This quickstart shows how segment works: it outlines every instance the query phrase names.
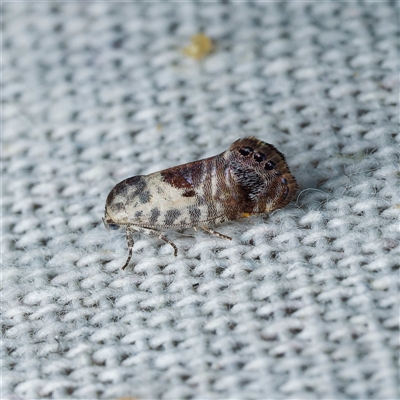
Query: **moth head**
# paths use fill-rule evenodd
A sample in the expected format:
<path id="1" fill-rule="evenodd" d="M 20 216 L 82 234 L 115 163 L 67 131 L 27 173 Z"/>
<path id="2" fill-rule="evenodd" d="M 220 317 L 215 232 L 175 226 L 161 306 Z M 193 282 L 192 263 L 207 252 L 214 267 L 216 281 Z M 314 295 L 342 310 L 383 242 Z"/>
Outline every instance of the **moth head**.
<path id="1" fill-rule="evenodd" d="M 118 230 L 120 227 L 120 225 L 116 224 L 106 213 L 105 217 L 102 218 L 104 225 L 107 230 Z"/>
<path id="2" fill-rule="evenodd" d="M 225 157 L 229 163 L 231 173 L 238 185 L 238 188 L 242 193 L 245 200 L 253 204 L 253 210 L 268 212 L 277 208 L 283 208 L 294 198 L 298 186 L 287 165 L 284 155 L 273 146 L 267 143 L 261 141 L 253 137 L 236 140 L 225 153 Z"/>

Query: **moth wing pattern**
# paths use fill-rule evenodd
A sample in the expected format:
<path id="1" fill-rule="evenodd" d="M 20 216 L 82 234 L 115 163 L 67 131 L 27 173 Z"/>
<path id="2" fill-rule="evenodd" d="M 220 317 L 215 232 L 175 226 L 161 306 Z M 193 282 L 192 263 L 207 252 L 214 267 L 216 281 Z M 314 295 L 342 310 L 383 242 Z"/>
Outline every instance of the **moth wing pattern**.
<path id="1" fill-rule="evenodd" d="M 139 176 L 127 179 L 116 185 L 107 198 L 106 215 L 118 225 L 128 225 L 153 229 L 184 228 L 196 226 L 206 222 L 210 218 L 205 211 L 203 206 L 206 200 L 202 196 L 202 184 L 199 175 L 203 174 L 196 165 L 204 160 L 172 168 L 145 176 Z M 196 175 L 193 184 L 192 175 Z"/>

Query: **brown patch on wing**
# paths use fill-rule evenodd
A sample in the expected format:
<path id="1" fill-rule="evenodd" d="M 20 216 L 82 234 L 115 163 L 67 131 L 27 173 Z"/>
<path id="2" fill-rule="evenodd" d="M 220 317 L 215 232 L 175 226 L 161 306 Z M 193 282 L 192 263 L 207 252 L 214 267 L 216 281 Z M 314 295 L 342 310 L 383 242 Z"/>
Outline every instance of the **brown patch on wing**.
<path id="1" fill-rule="evenodd" d="M 184 192 L 183 192 L 182 196 L 185 197 L 193 197 L 197 194 L 196 193 L 192 188 L 191 190 L 187 190 Z"/>
<path id="2" fill-rule="evenodd" d="M 174 167 L 161 171 L 159 171 L 164 181 L 172 186 L 176 188 L 188 189 L 192 189 L 201 183 L 203 179 L 203 164 L 204 159 L 199 161 L 193 162 Z M 187 192 L 191 194 L 191 191 L 187 191 Z M 191 197 L 186 195 L 185 197 Z"/>
<path id="3" fill-rule="evenodd" d="M 176 188 L 190 188 L 192 187 L 191 183 L 187 181 L 185 177 L 182 174 L 180 170 L 176 168 L 171 168 L 173 169 L 166 170 L 160 173 L 164 181 L 172 186 Z"/>

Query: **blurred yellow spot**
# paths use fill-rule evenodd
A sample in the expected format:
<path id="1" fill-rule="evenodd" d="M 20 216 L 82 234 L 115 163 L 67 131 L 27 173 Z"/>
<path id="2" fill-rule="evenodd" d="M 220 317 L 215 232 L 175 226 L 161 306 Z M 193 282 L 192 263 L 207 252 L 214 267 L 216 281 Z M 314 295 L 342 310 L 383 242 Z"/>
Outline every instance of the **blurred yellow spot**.
<path id="1" fill-rule="evenodd" d="M 203 33 L 199 33 L 191 37 L 191 44 L 183 48 L 183 52 L 186 56 L 191 57 L 197 60 L 204 58 L 212 52 L 214 48 L 213 44 L 210 38 Z"/>
<path id="2" fill-rule="evenodd" d="M 251 214 L 249 213 L 242 213 L 241 216 L 242 218 L 246 218 L 251 216 Z"/>
<path id="3" fill-rule="evenodd" d="M 120 398 L 117 400 L 140 400 L 136 397 L 122 397 L 124 398 Z"/>

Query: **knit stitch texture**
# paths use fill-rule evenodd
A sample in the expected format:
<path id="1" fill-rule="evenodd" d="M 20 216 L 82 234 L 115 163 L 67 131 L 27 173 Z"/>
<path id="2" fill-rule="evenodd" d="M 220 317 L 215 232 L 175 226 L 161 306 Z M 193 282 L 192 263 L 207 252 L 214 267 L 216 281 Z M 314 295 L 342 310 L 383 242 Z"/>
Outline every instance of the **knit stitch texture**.
<path id="1" fill-rule="evenodd" d="M 400 182 L 399 159 L 399 8 L 397 2 L 243 2 L 228 4 L 212 2 L 127 2 L 3 2 L 3 100 L 2 241 L 3 266 L 2 399 L 117 399 L 125 397 L 144 399 L 399 399 L 398 364 L 399 346 Z M 300 187 L 296 200 L 283 210 L 218 226 L 218 231 L 234 238 L 230 241 L 193 229 L 166 232 L 180 250 L 175 259 L 171 246 L 157 239 L 135 234 L 132 262 L 125 271 L 120 270 L 127 257 L 126 240 L 120 231 L 106 231 L 101 221 L 107 194 L 116 183 L 128 177 L 148 173 L 220 153 L 237 138 L 252 135 L 273 145 L 283 152 Z M 214 40 L 214 52 L 200 61 L 185 56 L 181 49 L 200 31 Z"/>

